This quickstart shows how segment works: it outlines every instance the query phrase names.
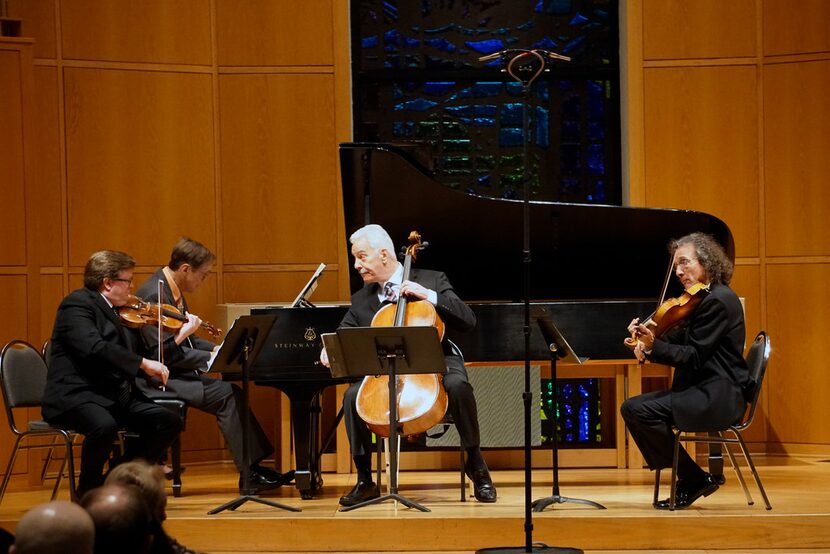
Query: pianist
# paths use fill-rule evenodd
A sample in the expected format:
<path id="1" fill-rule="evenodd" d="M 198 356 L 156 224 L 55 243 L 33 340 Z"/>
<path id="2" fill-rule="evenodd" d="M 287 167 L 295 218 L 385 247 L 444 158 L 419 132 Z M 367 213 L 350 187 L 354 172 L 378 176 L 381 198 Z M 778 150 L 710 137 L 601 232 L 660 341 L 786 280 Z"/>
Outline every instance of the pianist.
<path id="1" fill-rule="evenodd" d="M 475 316 L 468 306 L 457 296 L 444 273 L 433 271 L 412 269 L 410 280 L 402 283 L 403 267 L 396 259 L 394 244 L 386 231 L 378 225 L 367 225 L 354 233 L 350 238 L 355 267 L 366 285 L 352 296 L 350 308 L 340 325 L 349 327 L 370 326 L 373 316 L 385 302 L 394 301 L 402 294 L 417 300 L 426 300 L 434 304 L 439 315 L 447 326 L 462 330 L 472 329 L 475 325 Z M 496 502 L 497 494 L 479 447 L 480 443 L 476 401 L 461 358 L 447 353 L 448 372 L 442 381 L 448 396 L 449 408 L 467 455 L 465 471 L 473 482 L 475 497 L 482 502 Z M 348 506 L 379 497 L 379 488 L 372 480 L 371 463 L 372 446 L 371 432 L 358 416 L 356 409 L 356 398 L 360 383 L 354 383 L 345 393 L 343 403 L 347 432 L 357 473 L 357 483 L 351 491 L 340 499 L 340 505 Z M 324 349 L 321 353 L 321 362 L 328 366 L 327 355 Z M 449 350 L 445 343 L 445 353 Z"/>
<path id="2" fill-rule="evenodd" d="M 673 366 L 675 371 L 671 389 L 643 394 L 623 402 L 621 411 L 633 438 L 643 455 L 650 469 L 666 468 L 672 465 L 674 442 L 672 425 L 677 424 L 688 430 L 711 431 L 727 428 L 742 416 L 746 407 L 744 393 L 752 388 L 746 364 L 742 354 L 745 337 L 743 310 L 738 298 L 728 286 L 733 270 L 733 265 L 721 247 L 711 236 L 701 233 L 692 233 L 674 241 L 671 246 L 675 275 L 686 289 L 698 283 L 710 284 L 711 288 L 682 329 L 675 329 L 658 338 L 635 318 L 628 327 L 630 333 L 639 332 L 639 339 L 634 351 L 638 359 Z M 685 509 L 702 496 L 707 496 L 718 490 L 718 484 L 713 476 L 701 468 L 681 446 L 679 451 L 676 508 Z M 657 509 L 669 509 L 668 499 L 655 503 Z"/>
<path id="3" fill-rule="evenodd" d="M 170 366 L 170 375 L 165 390 L 160 390 L 156 382 L 137 378 L 137 386 L 150 398 L 177 398 L 183 400 L 190 406 L 215 416 L 238 471 L 243 471 L 242 414 L 241 389 L 234 384 L 207 376 L 203 372 L 207 370 L 207 363 L 216 344 L 192 334 L 180 344 L 181 359 Z M 167 266 L 159 269 L 138 288 L 137 295 L 148 302 L 158 303 L 158 282 L 162 281 L 162 303 L 175 306 L 183 313 L 188 313 L 188 306 L 184 295 L 198 290 L 214 265 L 215 255 L 206 247 L 197 241 L 182 237 L 174 246 Z M 258 490 L 273 489 L 292 480 L 290 474 L 283 475 L 258 463 L 274 451 L 272 446 L 255 416 L 251 413 L 249 430 L 252 466 L 250 484 Z M 153 347 L 158 343 L 157 331 L 149 326 L 144 329 L 145 340 Z"/>

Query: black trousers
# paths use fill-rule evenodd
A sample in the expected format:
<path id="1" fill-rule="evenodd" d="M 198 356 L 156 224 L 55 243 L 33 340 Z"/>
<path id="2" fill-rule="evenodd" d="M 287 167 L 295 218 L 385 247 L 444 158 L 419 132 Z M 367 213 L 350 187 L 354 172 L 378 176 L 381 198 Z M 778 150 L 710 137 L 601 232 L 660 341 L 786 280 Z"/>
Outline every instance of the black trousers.
<path id="1" fill-rule="evenodd" d="M 167 384 L 166 390 L 146 389 L 142 391 L 148 398 L 181 398 L 192 408 L 214 415 L 238 471 L 243 472 L 243 423 L 244 417 L 241 387 L 229 382 L 200 375 L 199 380 L 191 379 L 171 378 Z M 249 420 L 248 435 L 250 439 L 250 463 L 258 463 L 274 452 L 270 440 L 251 410 L 249 409 Z M 201 392 L 196 395 L 195 390 Z"/>
<path id="2" fill-rule="evenodd" d="M 452 416 L 459 434 L 462 446 L 466 449 L 480 446 L 480 437 L 476 402 L 472 387 L 468 381 L 467 374 L 462 362 L 455 363 L 452 358 L 448 358 L 448 372 L 443 378 L 443 385 L 448 395 L 448 411 Z M 372 444 L 372 433 L 357 413 L 356 406 L 357 393 L 361 382 L 352 384 L 345 392 L 343 403 L 345 424 L 353 457 L 370 455 L 373 451 Z"/>
<path id="3" fill-rule="evenodd" d="M 158 461 L 182 430 L 179 416 L 166 408 L 140 397 L 134 393 L 125 405 L 116 404 L 108 407 L 93 403 L 85 403 L 72 408 L 50 422 L 75 430 L 84 436 L 78 487 L 81 493 L 104 484 L 103 468 L 109 458 L 120 429 L 125 429 L 136 434 L 138 438 L 127 441 L 126 451 L 122 461 L 138 458 L 143 458 L 152 462 Z"/>
<path id="4" fill-rule="evenodd" d="M 674 448 L 674 434 L 672 428 L 671 392 L 666 390 L 643 394 L 627 400 L 621 405 L 621 414 L 627 425 L 631 436 L 641 451 L 649 468 L 654 469 L 670 468 L 672 465 Z M 678 465 L 678 478 L 694 480 L 702 477 L 704 472 L 681 445 L 679 450 Z"/>

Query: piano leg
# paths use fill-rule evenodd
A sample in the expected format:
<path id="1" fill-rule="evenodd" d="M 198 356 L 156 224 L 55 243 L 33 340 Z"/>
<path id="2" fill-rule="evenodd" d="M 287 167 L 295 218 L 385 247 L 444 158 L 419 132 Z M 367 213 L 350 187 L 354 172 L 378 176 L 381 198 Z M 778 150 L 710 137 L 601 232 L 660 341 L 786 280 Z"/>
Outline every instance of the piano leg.
<path id="1" fill-rule="evenodd" d="M 291 419 L 293 427 L 293 436 L 295 452 L 295 484 L 303 499 L 311 499 L 322 486 L 323 482 L 319 465 L 318 452 L 320 439 L 318 430 L 320 409 L 319 402 L 319 391 L 296 391 L 289 396 L 291 404 Z"/>

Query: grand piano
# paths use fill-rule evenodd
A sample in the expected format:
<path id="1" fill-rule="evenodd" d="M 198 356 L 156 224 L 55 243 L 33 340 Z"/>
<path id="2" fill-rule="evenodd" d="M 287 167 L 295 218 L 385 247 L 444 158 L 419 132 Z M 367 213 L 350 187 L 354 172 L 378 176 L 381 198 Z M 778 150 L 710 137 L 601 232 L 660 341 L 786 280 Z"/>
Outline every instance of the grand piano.
<path id="1" fill-rule="evenodd" d="M 449 335 L 461 348 L 467 361 L 523 360 L 523 202 L 485 197 L 452 190 L 438 183 L 425 159 L 411 148 L 379 143 L 343 143 L 340 150 L 346 236 L 367 223 L 382 224 L 399 247 L 414 228 L 431 244 L 418 259 L 418 266 L 446 271 L 460 297 L 469 303 L 479 319 L 475 331 Z M 652 313 L 669 264 L 668 241 L 696 230 L 712 234 L 734 260 L 734 241 L 726 223 L 709 214 L 687 210 L 655 209 L 532 201 L 530 205 L 530 297 L 534 311 L 552 319 L 577 353 L 595 360 L 627 359 L 632 356 L 622 343 L 629 320 Z M 318 362 L 321 333 L 334 331 L 346 308 L 268 308 L 257 313 L 279 313 L 269 346 L 250 369 L 253 382 L 282 389 L 290 398 L 296 457 L 296 485 L 304 498 L 311 498 L 321 485 L 317 396 L 325 387 L 337 383 Z M 549 353 L 537 327 L 531 327 L 531 359 L 547 359 Z M 352 291 L 363 285 L 358 275 L 351 274 Z M 675 283 L 668 296 L 675 296 L 683 290 Z"/>

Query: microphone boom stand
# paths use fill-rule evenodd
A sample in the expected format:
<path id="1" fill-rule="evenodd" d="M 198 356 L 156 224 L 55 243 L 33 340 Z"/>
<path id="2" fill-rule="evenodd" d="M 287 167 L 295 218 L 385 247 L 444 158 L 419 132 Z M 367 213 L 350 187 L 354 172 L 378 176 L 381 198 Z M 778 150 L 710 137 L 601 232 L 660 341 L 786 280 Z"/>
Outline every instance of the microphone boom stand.
<path id="1" fill-rule="evenodd" d="M 505 60 L 512 55 L 505 71 L 522 84 L 524 101 L 523 112 L 523 252 L 524 331 L 525 355 L 524 365 L 525 373 L 525 390 L 523 394 L 524 416 L 525 510 L 525 522 L 524 526 L 526 539 L 524 547 L 502 547 L 479 549 L 478 554 L 513 554 L 519 552 L 546 554 L 561 553 L 583 553 L 580 549 L 571 548 L 549 547 L 543 544 L 534 545 L 532 537 L 533 532 L 531 500 L 532 471 L 531 448 L 531 416 L 532 396 L 530 384 L 530 266 L 531 260 L 530 237 L 530 154 L 529 147 L 530 143 L 529 122 L 531 84 L 545 69 L 545 58 L 570 60 L 570 58 L 538 49 L 533 50 L 513 49 L 479 58 L 479 61 L 487 61 L 499 58 Z"/>

